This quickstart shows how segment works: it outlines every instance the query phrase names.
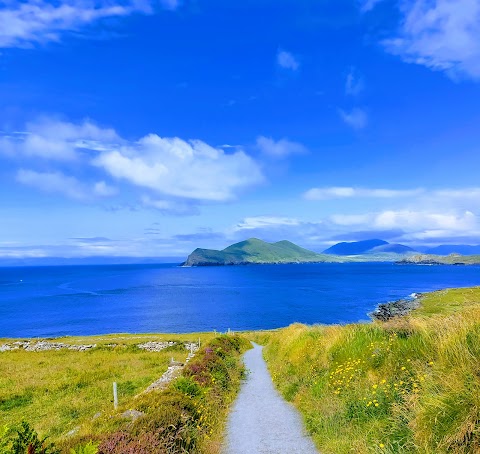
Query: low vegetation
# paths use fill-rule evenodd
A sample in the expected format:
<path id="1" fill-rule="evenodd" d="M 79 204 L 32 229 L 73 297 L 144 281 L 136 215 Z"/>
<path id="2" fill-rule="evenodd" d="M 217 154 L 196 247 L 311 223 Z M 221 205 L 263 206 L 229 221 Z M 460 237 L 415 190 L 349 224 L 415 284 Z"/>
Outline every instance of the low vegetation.
<path id="1" fill-rule="evenodd" d="M 444 256 L 440 255 L 426 254 L 417 254 L 408 256 L 401 259 L 398 263 L 403 264 L 443 265 L 476 265 L 480 264 L 480 255 L 462 255 L 454 253 Z"/>
<path id="2" fill-rule="evenodd" d="M 423 296 L 420 308 L 409 316 L 370 324 L 356 324 L 344 326 L 319 326 L 309 327 L 297 324 L 275 332 L 258 333 L 253 337 L 267 345 L 265 353 L 273 379 L 282 394 L 296 405 L 304 416 L 307 428 L 322 453 L 480 453 L 480 287 L 436 292 Z"/>
<path id="3" fill-rule="evenodd" d="M 0 426 L 18 427 L 25 418 L 42 436 L 48 436 L 48 440 L 55 442 L 64 437 L 71 431 L 75 431 L 84 423 L 99 415 L 110 415 L 113 411 L 112 382 L 118 382 L 119 405 L 129 402 L 136 395 L 157 379 L 166 371 L 172 357 L 178 361 L 185 361 L 188 353 L 182 342 L 192 341 L 197 342 L 200 337 L 202 343 L 207 342 L 213 338 L 213 334 L 190 334 L 188 335 L 117 335 L 62 338 L 52 341 L 72 345 L 96 344 L 96 347 L 87 351 L 75 351 L 64 349 L 57 351 L 26 351 L 22 349 L 0 352 Z M 137 345 L 150 341 L 158 342 L 171 340 L 179 343 L 159 352 L 150 352 L 140 349 Z M 13 342 L 14 340 L 2 339 L 0 345 Z"/>
<path id="4" fill-rule="evenodd" d="M 273 243 L 268 243 L 255 238 L 250 239 L 236 243 L 220 251 L 199 248 L 192 252 L 186 260 L 185 265 L 190 266 L 236 265 L 257 264 L 298 263 L 337 262 L 349 261 L 347 259 L 331 255 L 319 254 L 315 252 L 305 249 L 286 240 Z"/>
<path id="5" fill-rule="evenodd" d="M 210 338 L 185 367 L 182 376 L 174 380 L 164 390 L 155 390 L 133 397 L 133 393 L 123 397 L 117 410 L 110 409 L 93 417 L 85 418 L 74 432 L 46 439 L 42 438 L 24 421 L 16 425 L 12 417 L 9 426 L 16 426 L 15 430 L 4 429 L 2 454 L 54 454 L 58 452 L 73 454 L 108 454 L 193 453 L 219 453 L 227 408 L 237 394 L 244 371 L 240 356 L 250 345 L 245 338 L 233 335 L 214 337 L 210 335 L 202 335 Z M 45 405 L 43 420 L 37 420 L 35 426 L 41 426 L 49 420 L 55 420 L 60 407 L 53 400 Z M 166 354 L 178 357 L 178 352 L 172 349 L 167 352 L 155 352 L 148 355 L 162 357 Z M 75 352 L 76 355 L 95 354 L 95 348 L 89 352 Z M 23 415 L 33 422 L 33 418 L 26 411 Z M 41 356 L 55 352 L 41 352 Z M 55 441 L 55 445 L 49 444 L 50 440 Z M 49 431 L 54 433 L 54 425 Z M 7 354 L 23 353 L 16 351 Z M 135 350 L 135 346 L 131 345 L 130 349 Z M 63 423 L 69 423 L 68 417 Z M 84 399 L 90 398 L 84 394 Z M 137 392 L 146 387 L 142 386 Z"/>

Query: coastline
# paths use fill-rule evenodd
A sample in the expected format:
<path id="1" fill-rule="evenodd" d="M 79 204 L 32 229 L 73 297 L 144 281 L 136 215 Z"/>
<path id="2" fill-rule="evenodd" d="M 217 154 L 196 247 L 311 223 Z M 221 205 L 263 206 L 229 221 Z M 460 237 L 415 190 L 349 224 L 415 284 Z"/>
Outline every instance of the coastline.
<path id="1" fill-rule="evenodd" d="M 392 319 L 396 317 L 400 317 L 408 315 L 414 310 L 419 308 L 421 304 L 421 297 L 425 294 L 419 293 L 413 293 L 409 298 L 405 298 L 394 301 L 378 304 L 376 308 L 367 315 L 374 321 L 380 321 L 384 322 Z"/>

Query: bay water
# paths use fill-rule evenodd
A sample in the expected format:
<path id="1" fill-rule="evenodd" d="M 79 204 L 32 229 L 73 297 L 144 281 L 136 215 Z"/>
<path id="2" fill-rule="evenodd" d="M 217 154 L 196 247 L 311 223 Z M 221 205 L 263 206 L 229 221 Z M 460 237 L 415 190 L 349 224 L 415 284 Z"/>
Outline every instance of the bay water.
<path id="1" fill-rule="evenodd" d="M 367 315 L 377 304 L 406 297 L 415 292 L 426 292 L 444 288 L 480 285 L 480 266 L 437 266 L 397 265 L 389 263 L 258 265 L 246 266 L 185 268 L 174 264 L 146 265 L 115 265 L 0 268 L 0 337 L 47 337 L 112 333 L 177 332 L 269 329 L 286 326 L 294 322 L 331 324 L 355 322 L 368 319 Z"/>

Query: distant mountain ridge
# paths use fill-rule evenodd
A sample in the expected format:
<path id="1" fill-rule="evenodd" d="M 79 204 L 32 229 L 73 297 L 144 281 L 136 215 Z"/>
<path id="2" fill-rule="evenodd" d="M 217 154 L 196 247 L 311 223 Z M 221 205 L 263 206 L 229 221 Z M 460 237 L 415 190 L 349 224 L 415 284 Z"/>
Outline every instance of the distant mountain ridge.
<path id="1" fill-rule="evenodd" d="M 369 240 L 365 240 L 353 242 L 342 242 L 332 246 L 322 252 L 325 254 L 330 254 L 342 256 L 351 256 L 369 254 L 405 254 L 418 252 L 407 246 L 400 244 L 392 244 L 380 239 L 371 239 Z"/>
<path id="2" fill-rule="evenodd" d="M 203 249 L 199 248 L 195 249 L 188 257 L 184 265 L 187 266 L 207 266 L 230 265 L 259 264 L 294 263 L 335 262 L 341 260 L 333 256 L 329 256 L 325 254 L 319 254 L 301 247 L 289 241 L 285 240 L 273 243 L 269 243 L 255 238 L 250 239 L 236 243 L 222 250 Z"/>

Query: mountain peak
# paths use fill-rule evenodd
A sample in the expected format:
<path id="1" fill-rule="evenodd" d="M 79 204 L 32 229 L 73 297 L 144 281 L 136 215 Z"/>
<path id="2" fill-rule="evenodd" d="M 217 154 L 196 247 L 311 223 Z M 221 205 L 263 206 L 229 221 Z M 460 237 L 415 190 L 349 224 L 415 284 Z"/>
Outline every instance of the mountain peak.
<path id="1" fill-rule="evenodd" d="M 345 255 L 357 255 L 365 253 L 374 248 L 390 244 L 388 242 L 383 240 L 377 239 L 371 239 L 369 240 L 365 240 L 353 242 L 342 242 L 330 247 L 323 252 L 324 254 Z"/>

